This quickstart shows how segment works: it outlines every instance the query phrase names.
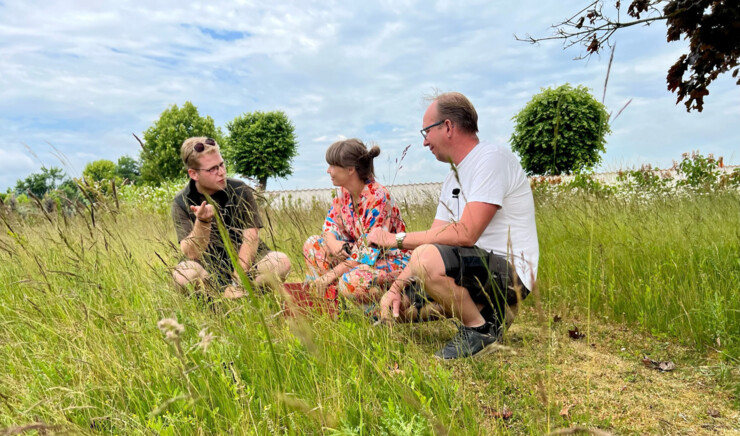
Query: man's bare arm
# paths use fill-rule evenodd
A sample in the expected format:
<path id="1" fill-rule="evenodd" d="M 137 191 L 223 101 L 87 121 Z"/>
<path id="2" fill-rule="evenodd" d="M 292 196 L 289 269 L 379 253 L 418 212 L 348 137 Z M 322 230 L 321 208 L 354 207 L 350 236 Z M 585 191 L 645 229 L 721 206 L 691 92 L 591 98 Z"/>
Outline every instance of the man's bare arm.
<path id="1" fill-rule="evenodd" d="M 193 229 L 189 235 L 180 242 L 180 247 L 185 256 L 189 259 L 194 260 L 199 260 L 207 248 L 210 239 L 211 225 L 210 223 L 206 223 L 196 220 L 193 226 Z"/>
<path id="2" fill-rule="evenodd" d="M 248 228 L 243 231 L 243 240 L 238 253 L 240 265 L 246 273 L 252 267 L 259 245 L 259 228 Z"/>
<path id="3" fill-rule="evenodd" d="M 403 241 L 403 248 L 412 249 L 424 244 L 434 243 L 458 246 L 473 246 L 494 216 L 500 206 L 488 203 L 478 202 L 469 202 L 465 207 L 460 221 L 456 223 L 449 223 L 435 219 L 431 229 L 424 231 L 408 233 Z M 370 242 L 380 247 L 392 248 L 396 246 L 395 235 L 381 229 L 373 229 L 368 238 Z"/>

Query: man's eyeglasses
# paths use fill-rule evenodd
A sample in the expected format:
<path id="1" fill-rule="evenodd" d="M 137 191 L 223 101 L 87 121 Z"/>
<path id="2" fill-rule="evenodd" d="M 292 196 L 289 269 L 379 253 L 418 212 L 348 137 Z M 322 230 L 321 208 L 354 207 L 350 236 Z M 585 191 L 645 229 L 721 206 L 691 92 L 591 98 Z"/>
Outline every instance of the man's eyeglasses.
<path id="1" fill-rule="evenodd" d="M 428 133 L 430 129 L 436 126 L 443 124 L 446 120 L 442 120 L 435 123 L 425 127 L 420 130 L 421 135 L 426 139 Z"/>
<path id="2" fill-rule="evenodd" d="M 193 170 L 204 171 L 208 172 L 209 174 L 214 175 L 218 174 L 221 169 L 225 170 L 225 163 L 223 160 L 222 162 L 209 168 L 192 168 Z"/>

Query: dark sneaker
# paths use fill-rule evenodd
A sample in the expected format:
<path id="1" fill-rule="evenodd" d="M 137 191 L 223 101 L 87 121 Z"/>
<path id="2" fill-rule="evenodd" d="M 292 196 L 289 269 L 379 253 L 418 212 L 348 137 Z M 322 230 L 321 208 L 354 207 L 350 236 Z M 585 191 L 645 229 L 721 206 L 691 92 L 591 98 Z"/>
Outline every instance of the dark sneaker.
<path id="1" fill-rule="evenodd" d="M 493 324 L 487 323 L 488 328 L 486 333 L 481 333 L 475 328 L 460 325 L 458 332 L 452 340 L 446 344 L 444 348 L 435 353 L 435 357 L 442 359 L 454 359 L 475 356 L 500 339 L 501 335 L 501 328 Z"/>

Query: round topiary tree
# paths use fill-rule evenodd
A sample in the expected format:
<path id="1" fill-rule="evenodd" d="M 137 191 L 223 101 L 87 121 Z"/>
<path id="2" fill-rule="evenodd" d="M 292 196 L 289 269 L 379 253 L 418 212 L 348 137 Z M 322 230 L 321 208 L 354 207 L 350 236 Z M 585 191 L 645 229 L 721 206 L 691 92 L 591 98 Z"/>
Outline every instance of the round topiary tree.
<path id="1" fill-rule="evenodd" d="M 292 174 L 291 161 L 297 154 L 297 143 L 292 123 L 284 112 L 280 111 L 264 112 L 257 111 L 241 115 L 226 124 L 228 131 L 228 140 L 224 152 L 224 157 L 228 160 L 231 167 L 237 174 L 248 177 L 258 178 L 260 190 L 265 190 L 268 177 L 285 177 Z"/>
<path id="2" fill-rule="evenodd" d="M 574 88 L 566 84 L 554 89 L 544 89 L 538 94 L 513 118 L 515 122 L 514 131 L 510 140 L 513 150 L 519 154 L 523 168 L 530 174 L 546 175 L 578 172 L 592 168 L 602 160 L 599 153 L 605 151 L 605 135 L 611 132 L 608 123 L 609 115 L 604 106 L 591 95 L 586 87 L 580 86 Z"/>

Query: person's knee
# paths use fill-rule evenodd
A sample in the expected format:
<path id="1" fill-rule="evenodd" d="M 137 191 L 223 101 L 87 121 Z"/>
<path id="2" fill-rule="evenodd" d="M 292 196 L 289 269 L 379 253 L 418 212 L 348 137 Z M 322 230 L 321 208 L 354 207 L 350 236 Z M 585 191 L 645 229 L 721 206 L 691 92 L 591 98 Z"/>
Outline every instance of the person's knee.
<path id="1" fill-rule="evenodd" d="M 285 279 L 291 270 L 291 262 L 289 258 L 285 253 L 279 252 L 270 252 L 255 266 L 259 274 L 275 274 L 281 279 Z"/>
<path id="2" fill-rule="evenodd" d="M 196 262 L 190 261 L 186 261 L 180 263 L 173 271 L 172 276 L 176 284 L 182 287 L 199 280 L 201 281 L 206 279 L 208 274 L 202 266 Z"/>
<path id="3" fill-rule="evenodd" d="M 426 244 L 418 247 L 413 251 L 409 261 L 409 267 L 413 275 L 424 281 L 426 281 L 445 274 L 444 263 L 437 247 L 431 244 Z"/>
<path id="4" fill-rule="evenodd" d="M 321 235 L 312 235 L 304 242 L 303 247 L 303 253 L 305 257 L 309 257 L 318 250 L 320 249 L 321 241 L 320 243 Z"/>
<path id="5" fill-rule="evenodd" d="M 290 272 L 292 267 L 290 259 L 285 253 L 279 252 L 275 252 L 275 264 L 276 262 L 275 272 L 281 279 L 285 279 Z"/>

